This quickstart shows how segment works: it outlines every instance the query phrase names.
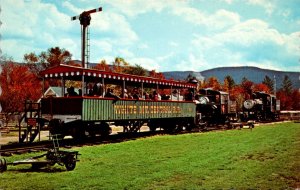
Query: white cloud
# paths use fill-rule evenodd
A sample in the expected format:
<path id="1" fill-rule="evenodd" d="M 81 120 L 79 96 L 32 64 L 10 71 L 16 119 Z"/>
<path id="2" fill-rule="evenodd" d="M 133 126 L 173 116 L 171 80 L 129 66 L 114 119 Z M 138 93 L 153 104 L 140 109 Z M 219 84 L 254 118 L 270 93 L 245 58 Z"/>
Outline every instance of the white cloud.
<path id="1" fill-rule="evenodd" d="M 198 25 L 204 24 L 205 22 L 206 16 L 199 10 L 195 8 L 189 7 L 179 7 L 181 8 L 173 9 L 173 13 L 178 16 L 182 16 L 189 22 Z"/>
<path id="2" fill-rule="evenodd" d="M 221 0 L 219 1 L 224 2 L 228 4 L 232 4 L 234 0 Z"/>
<path id="3" fill-rule="evenodd" d="M 296 32 L 294 33 L 293 33 L 289 35 L 285 35 L 284 38 L 284 46 L 285 46 L 288 53 L 299 57 L 300 53 L 300 32 Z M 300 67 L 300 62 L 299 65 Z"/>
<path id="4" fill-rule="evenodd" d="M 239 23 L 240 21 L 240 16 L 236 13 L 232 12 L 222 9 L 220 10 L 219 10 L 213 15 L 212 15 L 207 19 L 206 24 L 208 27 L 218 29 L 222 29 L 227 28 Z"/>
<path id="5" fill-rule="evenodd" d="M 230 66 L 234 65 L 239 66 L 256 66 L 262 68 L 266 68 L 280 70 L 289 70 L 298 68 L 299 71 L 300 63 L 298 66 L 292 65 L 286 65 L 294 58 L 299 57 L 300 32 L 296 32 L 291 34 L 282 34 L 272 28 L 264 21 L 256 19 L 252 19 L 237 24 L 226 31 L 215 34 L 209 34 L 205 36 L 201 35 L 194 35 L 194 38 L 191 43 L 193 47 L 188 51 L 193 52 L 194 57 L 189 56 L 189 62 L 197 68 L 196 60 L 200 60 L 205 63 L 206 62 L 214 65 L 215 66 Z M 204 64 L 203 67 L 208 66 Z"/>
<path id="6" fill-rule="evenodd" d="M 107 0 L 104 2 L 111 5 L 111 6 L 119 11 L 124 14 L 130 17 L 134 17 L 140 14 L 143 14 L 152 11 L 159 12 L 166 7 L 171 6 L 174 4 L 174 1 L 170 0 L 166 0 L 158 1 L 157 0 L 153 1 L 147 1 L 147 2 L 139 0 L 122 1 L 116 0 Z"/>
<path id="7" fill-rule="evenodd" d="M 239 44 L 244 46 L 248 46 L 259 43 L 270 42 L 280 45 L 284 43 L 282 36 L 278 31 L 269 27 L 267 23 L 261 20 L 253 19 L 243 22 L 238 24 L 223 33 L 218 34 L 214 37 L 218 40 L 224 43 L 232 43 Z"/>
<path id="8" fill-rule="evenodd" d="M 218 10 L 213 14 L 208 14 L 203 12 L 198 9 L 185 6 L 187 7 L 178 7 L 172 11 L 176 15 L 181 16 L 187 20 L 189 22 L 195 25 L 202 25 L 208 27 L 205 29 L 212 30 L 219 30 L 227 28 L 236 24 L 240 22 L 240 18 L 239 14 L 222 9 Z"/>
<path id="9" fill-rule="evenodd" d="M 126 58 L 126 59 L 135 57 L 135 56 L 132 52 L 127 49 L 119 49 L 118 52 L 121 57 Z"/>
<path id="10" fill-rule="evenodd" d="M 104 54 L 109 53 L 111 53 L 113 49 L 112 46 L 112 44 L 107 40 L 97 40 L 99 41 L 94 40 L 92 46 L 99 51 L 103 52 Z"/>
<path id="11" fill-rule="evenodd" d="M 62 6 L 68 9 L 74 13 L 75 15 L 73 16 L 78 16 L 82 11 L 82 9 L 76 7 L 71 3 L 68 1 L 64 1 L 62 4 Z"/>
<path id="12" fill-rule="evenodd" d="M 137 46 L 139 47 L 137 48 L 142 49 L 148 49 L 149 47 L 149 45 L 145 43 L 143 43 Z"/>
<path id="13" fill-rule="evenodd" d="M 132 65 L 137 64 L 148 70 L 154 70 L 159 71 L 160 66 L 159 65 L 156 61 L 150 58 L 140 57 L 134 57 L 136 58 L 128 59 L 128 61 L 131 65 L 132 63 Z"/>
<path id="14" fill-rule="evenodd" d="M 265 9 L 265 12 L 269 15 L 271 15 L 273 12 L 275 8 L 275 5 L 272 3 L 275 1 L 265 0 L 248 0 L 248 3 L 253 5 L 260 6 Z"/>
<path id="15" fill-rule="evenodd" d="M 177 43 L 173 41 L 172 41 L 168 43 L 170 44 L 169 45 L 173 47 L 178 47 L 179 46 L 178 43 Z"/>
<path id="16" fill-rule="evenodd" d="M 156 58 L 157 62 L 161 63 L 167 61 L 172 57 L 173 57 L 175 53 L 174 52 L 170 52 L 170 53 L 166 55 L 160 56 Z"/>
<path id="17" fill-rule="evenodd" d="M 7 44 L 2 47 L 3 53 L 7 53 L 9 55 L 13 55 L 16 61 L 22 61 L 25 53 L 33 52 L 40 53 L 40 51 L 46 51 L 49 47 L 49 43 L 51 45 L 60 46 L 64 35 L 66 35 L 66 31 L 71 28 L 71 22 L 66 18 L 70 17 L 58 11 L 56 7 L 52 4 L 47 3 L 43 3 L 39 0 L 27 2 L 13 0 L 11 1 L 5 1 L 1 3 L 2 9 L 1 16 L 2 16 L 1 20 L 3 23 L 2 30 L 2 34 L 3 44 Z M 41 49 L 43 45 L 46 49 Z M 47 41 L 48 44 L 43 43 Z"/>

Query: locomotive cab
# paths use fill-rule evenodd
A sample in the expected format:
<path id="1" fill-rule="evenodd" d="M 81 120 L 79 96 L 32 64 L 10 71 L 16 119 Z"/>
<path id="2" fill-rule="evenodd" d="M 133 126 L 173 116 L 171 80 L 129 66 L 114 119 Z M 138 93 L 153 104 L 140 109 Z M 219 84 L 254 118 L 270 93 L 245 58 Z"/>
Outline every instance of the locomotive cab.
<path id="1" fill-rule="evenodd" d="M 199 118 L 201 122 L 207 123 L 208 125 L 213 124 L 217 125 L 221 124 L 225 124 L 236 118 L 236 104 L 235 102 L 230 100 L 229 95 L 227 92 L 219 91 L 208 88 L 206 89 L 200 89 L 199 91 L 198 98 L 196 98 L 197 106 L 197 114 L 201 116 L 200 118 Z"/>

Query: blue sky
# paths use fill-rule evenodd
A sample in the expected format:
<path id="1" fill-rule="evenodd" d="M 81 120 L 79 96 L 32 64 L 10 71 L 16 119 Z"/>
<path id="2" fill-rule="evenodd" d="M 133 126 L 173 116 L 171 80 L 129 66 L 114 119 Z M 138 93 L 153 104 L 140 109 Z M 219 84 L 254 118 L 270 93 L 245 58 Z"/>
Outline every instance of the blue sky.
<path id="1" fill-rule="evenodd" d="M 300 0 L 146 0 L 51 0 L 0 0 L 1 9 L 0 18 L 2 25 L 0 29 L 2 37 L 0 44 L 3 54 L 10 56 L 16 61 L 22 61 L 25 53 L 34 52 L 38 54 L 48 48 L 57 46 L 69 50 L 72 54 L 74 59 L 81 59 L 80 25 L 78 20 L 71 21 L 71 16 L 79 15 L 82 11 L 102 7 L 102 12 L 93 14 L 90 27 L 91 39 L 91 54 L 90 61 L 97 63 L 104 59 L 110 64 L 118 55 L 132 64 L 138 64 L 147 69 L 155 69 L 159 71 L 184 71 L 189 70 L 198 71 L 225 66 L 251 66 L 286 71 L 300 71 Z"/>

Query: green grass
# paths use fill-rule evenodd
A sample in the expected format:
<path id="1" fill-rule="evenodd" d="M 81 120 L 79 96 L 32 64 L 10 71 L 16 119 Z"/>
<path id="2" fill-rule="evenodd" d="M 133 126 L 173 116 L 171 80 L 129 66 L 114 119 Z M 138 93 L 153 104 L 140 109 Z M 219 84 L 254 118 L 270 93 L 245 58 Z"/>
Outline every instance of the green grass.
<path id="1" fill-rule="evenodd" d="M 283 123 L 279 124 L 257 127 L 251 131 L 247 129 L 205 133 L 165 136 L 158 136 L 119 143 L 77 148 L 82 155 L 74 171 L 67 172 L 64 167 L 58 166 L 50 167 L 36 171 L 31 171 L 29 166 L 9 166 L 7 171 L 0 175 L 0 189 L 128 189 L 283 189 L 300 187 L 300 125 L 295 123 Z M 21 155 L 9 158 L 10 161 L 21 158 L 28 157 L 28 155 Z"/>

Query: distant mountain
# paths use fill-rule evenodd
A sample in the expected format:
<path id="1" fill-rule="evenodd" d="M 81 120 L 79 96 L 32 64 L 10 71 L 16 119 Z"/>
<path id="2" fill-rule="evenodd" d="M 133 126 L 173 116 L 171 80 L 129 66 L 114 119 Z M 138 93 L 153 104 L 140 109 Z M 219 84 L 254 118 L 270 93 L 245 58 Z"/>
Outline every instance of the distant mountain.
<path id="1" fill-rule="evenodd" d="M 163 72 L 164 76 L 168 79 L 180 80 L 184 80 L 190 75 L 194 76 L 201 81 L 205 79 L 213 76 L 217 78 L 221 83 L 228 74 L 232 77 L 237 84 L 241 83 L 244 76 L 249 80 L 255 83 L 261 83 L 264 79 L 266 75 L 272 79 L 276 78 L 276 83 L 277 89 L 281 88 L 281 85 L 285 75 L 289 76 L 289 77 L 293 84 L 293 88 L 300 89 L 300 72 L 275 71 L 275 70 L 262 69 L 257 67 L 245 66 L 239 67 L 222 67 L 206 70 L 200 72 L 188 71 L 177 71 Z M 96 65 L 96 63 L 90 63 L 91 68 Z M 77 63 L 81 64 L 80 60 L 73 60 Z"/>
<path id="2" fill-rule="evenodd" d="M 255 83 L 261 83 L 266 75 L 273 79 L 275 75 L 276 81 L 277 89 L 281 88 L 281 85 L 285 75 L 289 76 L 289 77 L 293 84 L 293 88 L 297 88 L 300 89 L 300 72 L 294 72 L 278 71 L 258 68 L 256 67 L 241 66 L 243 67 L 224 67 L 216 68 L 199 72 L 187 71 L 185 71 L 163 72 L 166 78 L 172 78 L 176 80 L 182 80 L 186 79 L 189 74 L 196 76 L 199 80 L 202 76 L 202 78 L 216 77 L 220 82 L 223 82 L 224 78 L 228 75 L 230 75 L 234 80 L 236 84 L 240 83 L 243 77 L 245 77 L 249 80 L 253 81 Z"/>
<path id="3" fill-rule="evenodd" d="M 184 80 L 190 75 L 194 76 L 195 77 L 199 80 L 201 81 L 205 79 L 204 75 L 203 77 L 201 73 L 202 72 L 186 71 L 173 71 L 169 72 L 162 72 L 167 79 L 171 79 L 171 78 L 175 80 Z"/>

